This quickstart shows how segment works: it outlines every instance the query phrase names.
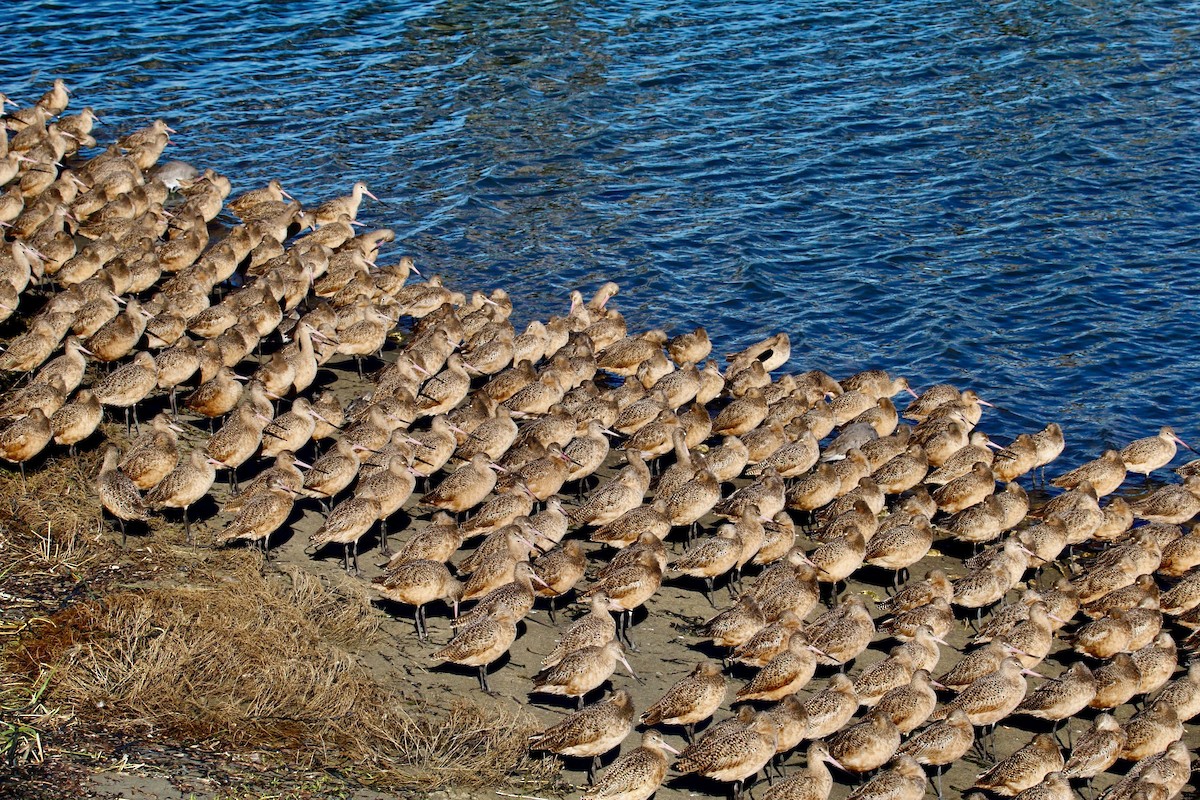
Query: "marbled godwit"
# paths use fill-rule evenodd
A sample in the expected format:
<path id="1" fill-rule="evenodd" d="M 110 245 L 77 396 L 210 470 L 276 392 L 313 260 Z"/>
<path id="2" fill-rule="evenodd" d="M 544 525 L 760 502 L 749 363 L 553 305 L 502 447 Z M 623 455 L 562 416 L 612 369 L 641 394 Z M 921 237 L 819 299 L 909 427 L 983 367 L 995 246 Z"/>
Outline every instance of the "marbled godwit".
<path id="1" fill-rule="evenodd" d="M 939 420 L 922 423 L 922 428 L 914 430 L 913 439 L 924 447 L 931 466 L 937 468 L 943 465 L 958 451 L 969 444 L 970 429 L 967 423 L 957 418 L 946 420 Z"/>
<path id="2" fill-rule="evenodd" d="M 806 700 L 804 706 L 808 721 L 807 739 L 820 740 L 842 729 L 853 716 L 859 705 L 859 700 L 854 691 L 852 681 L 843 673 L 838 672 L 832 675 L 827 686 Z"/>
<path id="3" fill-rule="evenodd" d="M 41 452 L 50 441 L 54 433 L 50 420 L 40 408 L 34 407 L 25 415 L 14 421 L 0 432 L 0 459 L 19 464 L 23 483 L 25 478 L 24 463 Z"/>
<path id="4" fill-rule="evenodd" d="M 466 666 L 474 666 L 479 668 L 479 680 L 482 691 L 491 694 L 487 681 L 487 670 L 489 665 L 504 655 L 515 640 L 517 631 L 514 620 L 497 616 L 480 620 L 474 624 L 460 629 L 450 643 L 433 654 L 433 658 Z"/>
<path id="5" fill-rule="evenodd" d="M 927 517 L 919 514 L 914 516 L 911 523 L 891 527 L 875 535 L 867 542 L 864 557 L 864 562 L 881 568 L 894 570 L 894 586 L 899 587 L 902 572 L 906 580 L 908 568 L 923 559 L 933 545 L 933 530 Z"/>
<path id="6" fill-rule="evenodd" d="M 713 432 L 718 435 L 742 436 L 757 427 L 767 417 L 768 407 L 761 389 L 752 388 L 745 395 L 726 406 L 717 416 L 713 423 Z"/>
<path id="7" fill-rule="evenodd" d="M 975 788 L 982 788 L 1003 796 L 1013 796 L 1039 783 L 1051 772 L 1061 771 L 1065 764 L 1059 745 L 1050 735 L 1038 734 L 1027 744 L 979 776 L 974 784 Z"/>
<path id="8" fill-rule="evenodd" d="M 281 527 L 290 515 L 294 502 L 295 493 L 277 482 L 268 489 L 256 495 L 246 502 L 235 517 L 216 538 L 216 544 L 222 545 L 238 539 L 248 539 L 254 542 L 260 542 L 265 554 L 269 553 L 269 537 L 273 532 Z"/>
<path id="9" fill-rule="evenodd" d="M 178 414 L 176 399 L 178 387 L 193 376 L 200 367 L 201 357 L 200 352 L 190 338 L 183 336 L 173 345 L 159 352 L 154 358 L 157 375 L 157 387 L 169 391 L 169 401 L 173 416 L 177 418 Z"/>
<path id="10" fill-rule="evenodd" d="M 186 533 L 189 543 L 194 541 L 191 533 L 188 512 L 189 507 L 208 494 L 215 479 L 215 466 L 219 463 L 205 455 L 202 451 L 197 449 L 190 452 L 186 460 L 182 460 L 147 493 L 144 500 L 146 505 L 151 509 L 172 508 L 181 508 Z"/>
<path id="11" fill-rule="evenodd" d="M 110 320 L 84 342 L 97 361 L 110 362 L 123 358 L 133 350 L 144 333 L 150 315 L 137 300 L 130 300 L 126 305 L 124 312 Z"/>
<path id="12" fill-rule="evenodd" d="M 923 581 L 907 584 L 894 595 L 878 604 L 880 610 L 889 613 L 900 613 L 931 602 L 937 596 L 949 600 L 953 594 L 953 586 L 943 570 L 935 568 L 930 570 Z"/>
<path id="13" fill-rule="evenodd" d="M 1033 435 L 1033 446 L 1037 453 L 1037 457 L 1032 464 L 1034 469 L 1044 466 L 1061 456 L 1067 440 L 1063 438 L 1062 427 L 1056 422 L 1051 422 Z M 1043 478 L 1046 472 L 1043 468 Z"/>
<path id="14" fill-rule="evenodd" d="M 1153 702 L 1168 705 L 1174 709 L 1181 721 L 1187 722 L 1200 713 L 1200 660 L 1191 660 L 1186 673 L 1167 684 L 1158 695 L 1154 698 Z"/>
<path id="15" fill-rule="evenodd" d="M 1119 652 L 1128 652 L 1132 634 L 1131 626 L 1125 618 L 1125 610 L 1113 609 L 1106 616 L 1080 627 L 1074 637 L 1074 647 L 1076 651 L 1099 659 L 1108 659 Z"/>
<path id="16" fill-rule="evenodd" d="M 262 439 L 262 431 L 265 424 L 258 416 L 258 412 L 252 404 L 244 403 L 235 410 L 217 432 L 211 436 L 205 446 L 206 454 L 222 464 L 230 470 L 230 484 L 237 490 L 236 470 L 243 463 L 257 450 Z"/>
<path id="17" fill-rule="evenodd" d="M 717 781 L 733 783 L 733 796 L 735 800 L 740 799 L 745 781 L 757 774 L 775 755 L 778 732 L 773 720 L 760 714 L 746 727 L 739 727 L 719 736 L 707 736 L 686 748 L 675 762 L 674 768 L 681 773 L 696 773 Z"/>
<path id="18" fill-rule="evenodd" d="M 927 779 L 920 765 L 911 756 L 900 754 L 890 761 L 890 765 L 850 793 L 851 800 L 921 800 L 927 789 Z"/>
<path id="19" fill-rule="evenodd" d="M 442 481 L 436 489 L 425 494 L 421 499 L 422 504 L 456 513 L 460 513 L 476 506 L 491 492 L 496 483 L 496 473 L 486 454 L 478 453 L 472 459 Z"/>
<path id="20" fill-rule="evenodd" d="M 692 332 L 680 334 L 668 340 L 666 347 L 667 353 L 675 364 L 681 367 L 686 363 L 698 364 L 708 357 L 713 345 L 704 327 L 697 327 Z"/>
<path id="21" fill-rule="evenodd" d="M 929 726 L 900 746 L 899 752 L 912 758 L 919 764 L 934 766 L 936 770 L 935 783 L 939 799 L 943 796 L 941 784 L 941 776 L 946 766 L 962 758 L 971 748 L 975 740 L 973 726 L 963 709 L 955 709 L 943 720 Z"/>
<path id="22" fill-rule="evenodd" d="M 1054 627 L 1047 608 L 1041 601 L 1030 604 L 1028 618 L 997 639 L 1016 651 L 1018 659 L 1024 667 L 1031 669 L 1043 660 L 1048 654 L 1054 642 Z"/>
<path id="23" fill-rule="evenodd" d="M 552 621 L 554 618 L 556 598 L 562 597 L 572 590 L 584 574 L 587 564 L 586 554 L 581 543 L 573 539 L 563 543 L 536 559 L 533 563 L 534 571 L 546 585 L 535 590 L 538 596 L 549 598 L 549 613 Z"/>
<path id="24" fill-rule="evenodd" d="M 915 487 L 926 479 L 928 471 L 928 459 L 923 448 L 917 444 L 911 444 L 906 451 L 873 470 L 871 476 L 885 494 L 897 495 Z"/>
<path id="25" fill-rule="evenodd" d="M 1140 673 L 1130 654 L 1118 653 L 1109 661 L 1096 668 L 1093 672 L 1096 682 L 1096 695 L 1089 703 L 1090 707 L 1100 709 L 1114 709 L 1126 703 L 1137 693 Z"/>
<path id="26" fill-rule="evenodd" d="M 710 718 L 721 705 L 726 697 L 727 682 L 719 666 L 709 662 L 700 662 L 690 673 L 667 690 L 641 717 L 641 723 L 648 725 L 664 724 L 684 726 L 686 742 L 692 743 L 695 724 Z"/>
<path id="27" fill-rule="evenodd" d="M 911 679 L 915 669 L 912 654 L 906 652 L 884 658 L 864 670 L 854 682 L 855 693 L 862 705 L 872 708 L 891 689 L 907 684 Z"/>
<path id="28" fill-rule="evenodd" d="M 1026 673 L 1037 674 L 1025 669 L 1015 657 L 1007 656 L 1000 663 L 995 672 L 980 677 L 967 686 L 954 698 L 935 711 L 932 718 L 943 719 L 953 710 L 960 709 L 965 712 L 973 725 L 992 727 L 1012 713 L 1024 698 L 1027 690 Z"/>
<path id="29" fill-rule="evenodd" d="M 744 511 L 742 520 L 737 523 L 742 530 L 743 549 L 742 558 L 751 560 L 754 564 L 761 565 L 773 564 L 787 557 L 796 542 L 796 531 L 795 524 L 787 511 L 780 511 L 771 518 L 760 517 L 757 507 L 748 506 Z M 745 563 L 740 563 L 737 568 L 736 576 L 740 586 L 740 571 Z M 756 531 L 761 527 L 761 537 Z M 745 530 L 752 525 L 752 530 Z"/>
<path id="30" fill-rule="evenodd" d="M 529 533 L 536 533 L 537 537 L 535 541 L 542 548 L 556 544 L 564 538 L 567 532 L 569 524 L 568 515 L 564 512 L 561 502 L 558 498 L 550 498 L 543 509 L 529 518 L 528 523 L 530 529 Z"/>
<path id="31" fill-rule="evenodd" d="M 1105 771 L 1114 764 L 1126 745 L 1127 737 L 1121 725 L 1109 713 L 1101 713 L 1096 716 L 1091 727 L 1077 738 L 1062 771 L 1064 777 L 1087 779 L 1090 785 L 1091 778 Z"/>
<path id="32" fill-rule="evenodd" d="M 1030 434 L 1022 433 L 1017 436 L 1012 443 L 996 452 L 992 465 L 993 474 L 996 480 L 1003 482 L 1013 481 L 1033 469 L 1037 459 L 1037 451 L 1035 442 Z"/>
<path id="33" fill-rule="evenodd" d="M 942 486 L 954 479 L 970 472 L 976 461 L 992 465 L 995 457 L 992 448 L 1000 446 L 992 444 L 985 432 L 973 431 L 969 434 L 968 444 L 955 451 L 934 471 L 927 476 L 926 483 Z"/>
<path id="34" fill-rule="evenodd" d="M 357 559 L 359 539 L 381 518 L 381 506 L 379 501 L 373 497 L 356 496 L 347 499 L 332 508 L 321 527 L 310 536 L 310 543 L 314 550 L 319 550 L 325 545 L 331 543 L 343 544 L 344 552 L 343 564 L 346 573 L 357 575 L 359 571 Z"/>
<path id="35" fill-rule="evenodd" d="M 617 759 L 596 783 L 582 795 L 581 800 L 646 800 L 654 794 L 665 776 L 667 765 L 665 752 L 678 753 L 676 749 L 666 743 L 657 731 L 649 730 L 644 733 L 640 746 Z"/>
<path id="36" fill-rule="evenodd" d="M 917 627 L 911 639 L 893 647 L 890 652 L 893 657 L 905 652 L 909 655 L 915 667 L 919 669 L 924 669 L 932 673 L 940 661 L 941 650 L 938 645 L 946 645 L 945 640 L 936 636 L 928 626 L 922 625 Z"/>
<path id="37" fill-rule="evenodd" d="M 295 452 L 299 451 L 311 440 L 318 417 L 313 413 L 310 401 L 303 397 L 296 397 L 289 411 L 274 418 L 263 430 L 263 444 L 261 455 L 266 458 L 274 458 L 284 451 Z"/>
<path id="38" fill-rule="evenodd" d="M 462 592 L 462 584 L 451 576 L 449 571 L 441 561 L 425 559 L 414 559 L 390 566 L 386 574 L 375 581 L 377 591 L 388 600 L 415 606 L 415 625 L 419 640 L 428 639 L 425 605 L 435 600 L 441 600 L 453 606 L 456 618 L 459 599 Z"/>
<path id="39" fill-rule="evenodd" d="M 461 538 L 467 539 L 486 534 L 490 534 L 509 525 L 517 524 L 522 517 L 526 517 L 533 512 L 535 499 L 531 493 L 522 490 L 494 495 L 479 507 L 475 513 L 460 526 Z"/>
<path id="40" fill-rule="evenodd" d="M 764 800 L 827 800 L 832 789 L 833 780 L 826 763 L 831 763 L 844 770 L 840 763 L 830 755 L 828 745 L 822 741 L 813 741 L 808 747 L 806 767 L 804 771 L 791 775 L 785 780 L 769 788 L 764 796 Z"/>
<path id="41" fill-rule="evenodd" d="M 121 462 L 121 469 L 131 478 L 141 491 L 149 490 L 160 482 L 178 463 L 179 458 L 177 432 L 183 429 L 170 422 L 165 414 L 158 414 L 152 422 L 152 430 L 138 436 L 126 452 Z"/>
<path id="42" fill-rule="evenodd" d="M 817 464 L 820 453 L 817 441 L 812 432 L 803 427 L 803 423 L 794 423 L 788 427 L 788 438 L 796 437 L 779 447 L 748 470 L 747 474 L 752 477 L 757 476 L 769 469 L 774 469 L 782 478 L 793 478 L 804 474 Z"/>
<path id="43" fill-rule="evenodd" d="M 582 504 L 569 512 L 570 520 L 580 525 L 593 525 L 599 527 L 614 521 L 627 512 L 641 505 L 647 487 L 636 473 L 627 469 L 621 471 L 614 479 L 590 493 Z M 629 451 L 628 456 L 639 459 L 635 452 Z"/>
<path id="44" fill-rule="evenodd" d="M 648 531 L 660 539 L 665 539 L 671 528 L 671 524 L 665 513 L 666 505 L 665 500 L 660 499 L 651 504 L 637 506 L 616 519 L 594 530 L 590 535 L 591 541 L 598 542 L 620 549 L 633 544 L 641 534 Z"/>
<path id="45" fill-rule="evenodd" d="M 1160 589 L 1152 574 L 1138 575 L 1132 584 L 1109 593 L 1083 606 L 1082 610 L 1089 618 L 1096 619 L 1106 616 L 1113 610 L 1127 610 L 1137 607 L 1141 601 L 1151 598 L 1157 602 L 1160 597 Z"/>
<path id="46" fill-rule="evenodd" d="M 873 710 L 858 723 L 841 731 L 831 742 L 830 752 L 843 766 L 845 770 L 855 773 L 869 772 L 883 766 L 897 751 L 901 742 L 900 732 L 887 715 Z"/>
<path id="47" fill-rule="evenodd" d="M 1119 452 L 1111 449 L 1105 451 L 1101 456 L 1051 480 L 1051 484 L 1059 488 L 1074 489 L 1084 481 L 1090 482 L 1098 496 L 1102 497 L 1115 491 L 1123 482 L 1127 473 L 1126 466 Z"/>
<path id="48" fill-rule="evenodd" d="M 684 574 L 704 578 L 706 585 L 706 595 L 711 604 L 715 607 L 713 587 L 715 577 L 731 572 L 737 565 L 742 553 L 742 539 L 733 525 L 722 525 L 715 536 L 699 542 L 690 548 L 672 564 L 671 568 Z"/>
<path id="49" fill-rule="evenodd" d="M 1182 485 L 1173 484 L 1160 487 L 1151 494 L 1129 503 L 1134 516 L 1140 519 L 1168 524 L 1179 524 L 1189 521 L 1200 512 L 1200 477 L 1188 477 Z"/>
<path id="50" fill-rule="evenodd" d="M 808 684 L 814 674 L 816 663 L 816 656 L 803 632 L 797 630 L 789 637 L 787 649 L 773 658 L 757 672 L 751 681 L 736 693 L 738 701 L 751 700 L 777 701 L 788 695 L 795 693 Z"/>
<path id="51" fill-rule="evenodd" d="M 558 663 L 569 653 L 584 647 L 599 647 L 616 637 L 616 624 L 609 612 L 618 608 L 603 591 L 597 591 L 589 597 L 590 611 L 579 618 L 560 636 L 553 650 L 541 662 L 542 667 L 549 667 Z"/>
<path id="52" fill-rule="evenodd" d="M 127 433 L 131 428 L 130 407 L 136 411 L 136 405 L 144 399 L 157 385 L 157 371 L 153 357 L 147 352 L 138 352 L 130 364 L 123 365 L 96 383 L 93 387 L 92 391 L 102 405 L 121 407 L 125 409 Z"/>
<path id="53" fill-rule="evenodd" d="M 1003 491 L 998 492 L 993 495 L 1002 513 L 1001 523 L 1001 530 L 1006 531 L 1015 527 L 1027 516 L 1030 506 L 1028 495 L 1020 485 L 1014 482 L 1009 482 L 1005 486 Z"/>
<path id="54" fill-rule="evenodd" d="M 977 462 L 968 473 L 953 480 L 934 491 L 933 496 L 940 510 L 948 514 L 954 514 L 980 502 L 995 490 L 995 479 L 991 469 L 986 463 Z"/>
<path id="55" fill-rule="evenodd" d="M 1131 653 L 1131 659 L 1139 674 L 1137 694 L 1149 694 L 1155 692 L 1169 681 L 1177 665 L 1177 648 L 1171 633 L 1164 632 L 1156 636 L 1153 642 Z"/>
<path id="56" fill-rule="evenodd" d="M 794 480 L 786 492 L 786 507 L 797 511 L 812 512 L 827 505 L 837 497 L 840 485 L 840 481 L 833 467 L 827 463 L 820 463 L 811 472 Z"/>
<path id="57" fill-rule="evenodd" d="M 637 676 L 626 659 L 620 641 L 613 639 L 603 645 L 584 647 L 571 652 L 555 665 L 546 668 L 534 676 L 532 693 L 551 694 L 577 698 L 577 707 L 582 708 L 585 695 L 605 682 L 612 675 L 618 662 L 622 664 L 633 678 Z"/>
<path id="58" fill-rule="evenodd" d="M 786 498 L 786 487 L 782 478 L 773 470 L 768 470 L 755 481 L 741 488 L 728 498 L 714 507 L 713 513 L 731 519 L 739 518 L 749 505 L 757 506 L 761 515 L 770 518 L 784 509 Z"/>
<path id="59" fill-rule="evenodd" d="M 811 645 L 819 650 L 818 661 L 825 664 L 845 665 L 854 660 L 869 644 L 875 633 L 874 622 L 862 598 L 857 595 L 851 595 L 838 606 L 812 623 L 807 630 Z"/>
<path id="60" fill-rule="evenodd" d="M 767 624 L 767 620 L 754 596 L 747 594 L 742 596 L 732 608 L 723 611 L 707 621 L 697 628 L 696 635 L 702 638 L 709 639 L 716 645 L 731 648 L 742 645 Z"/>
<path id="61" fill-rule="evenodd" d="M 342 438 L 333 449 L 315 461 L 305 477 L 302 491 L 308 496 L 318 498 L 326 510 L 334 497 L 349 486 L 357 474 L 360 466 L 360 453 L 366 451 L 364 447 L 350 443 Z"/>
<path id="62" fill-rule="evenodd" d="M 148 520 L 148 513 L 141 496 L 132 481 L 119 470 L 118 463 L 120 452 L 115 445 L 110 444 L 106 447 L 103 465 L 96 479 L 96 488 L 104 508 L 117 519 L 122 533 L 122 546 L 126 541 L 126 529 L 125 524 L 126 520 L 143 521 Z"/>
<path id="63" fill-rule="evenodd" d="M 543 750 L 566 756 L 591 758 L 588 774 L 589 780 L 593 780 L 602 756 L 620 745 L 633 727 L 634 713 L 632 698 L 628 691 L 622 689 L 616 691 L 606 699 L 588 706 L 541 732 L 530 737 L 530 749 Z"/>
<path id="64" fill-rule="evenodd" d="M 846 534 L 833 539 L 821 545 L 807 555 L 817 571 L 817 578 L 819 582 L 832 584 L 830 597 L 837 597 L 839 585 L 862 565 L 866 549 L 866 543 L 861 531 L 853 529 Z"/>
<path id="65" fill-rule="evenodd" d="M 1192 777 L 1191 753 L 1187 745 L 1180 740 L 1169 745 L 1163 753 L 1140 761 L 1130 768 L 1127 776 L 1113 786 L 1107 796 L 1113 800 L 1132 800 L 1139 797 L 1145 798 L 1152 797 L 1172 798 L 1177 796 Z M 1148 794 L 1146 789 L 1159 786 L 1159 790 Z"/>
<path id="66" fill-rule="evenodd" d="M 643 604 L 658 590 L 662 580 L 662 568 L 656 556 L 650 552 L 644 551 L 638 553 L 634 562 L 611 572 L 585 593 L 585 597 L 599 590 L 604 591 L 616 607 L 621 611 L 618 628 L 618 640 L 623 639 L 630 649 L 636 651 L 636 647 L 631 640 L 630 629 L 632 625 L 633 610 Z"/>
<path id="67" fill-rule="evenodd" d="M 599 354 L 596 365 L 602 370 L 626 377 L 632 377 L 641 363 L 657 354 L 661 355 L 662 350 L 668 339 L 667 335 L 662 330 L 654 329 L 637 335 L 627 337 L 603 349 Z"/>
<path id="68" fill-rule="evenodd" d="M 1191 450 L 1188 444 L 1178 437 L 1170 426 L 1162 426 L 1157 435 L 1136 440 L 1120 450 L 1120 456 L 1128 472 L 1141 473 L 1148 479 L 1150 473 L 1167 465 L 1175 457 L 1178 443 Z"/>
<path id="69" fill-rule="evenodd" d="M 390 559 L 386 568 L 389 571 L 409 561 L 416 560 L 432 560 L 444 563 L 448 562 L 464 541 L 461 532 L 451 516 L 445 512 L 438 512 L 433 515 L 429 526 L 415 533 Z"/>
<path id="70" fill-rule="evenodd" d="M 86 355 L 90 354 L 78 337 L 72 335 L 65 338 L 63 354 L 50 361 L 40 368 L 32 380 L 32 384 L 50 384 L 57 379 L 67 391 L 73 391 L 82 381 L 87 363 Z"/>
<path id="71" fill-rule="evenodd" d="M 310 214 L 317 227 L 338 221 L 342 215 L 348 215 L 352 220 L 356 217 L 364 195 L 378 201 L 376 196 L 368 190 L 366 183 L 361 180 L 353 184 L 350 195 L 334 198 L 326 201 L 317 206 Z"/>
<path id="72" fill-rule="evenodd" d="M 1027 696 L 1016 709 L 1016 713 L 1021 713 L 1058 723 L 1073 716 L 1086 707 L 1096 696 L 1096 680 L 1090 669 L 1083 662 L 1078 662 L 1056 679 L 1049 681 Z"/>
<path id="73" fill-rule="evenodd" d="M 99 401 L 90 390 L 82 389 L 71 402 L 64 404 L 50 418 L 50 423 L 53 433 L 53 439 L 56 444 L 69 445 L 73 456 L 76 444 L 92 435 L 101 423 L 103 409 Z"/>

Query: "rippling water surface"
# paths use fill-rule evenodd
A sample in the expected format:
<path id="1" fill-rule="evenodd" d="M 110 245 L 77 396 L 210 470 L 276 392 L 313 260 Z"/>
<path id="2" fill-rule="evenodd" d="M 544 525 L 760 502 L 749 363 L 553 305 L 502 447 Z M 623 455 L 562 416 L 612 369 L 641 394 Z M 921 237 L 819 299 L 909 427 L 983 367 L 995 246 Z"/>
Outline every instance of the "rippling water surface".
<path id="1" fill-rule="evenodd" d="M 705 327 L 727 351 L 783 328 L 794 336 L 794 370 L 820 367 L 839 377 L 875 365 L 905 374 L 919 387 L 944 380 L 975 387 L 1001 409 L 990 429 L 1010 436 L 1058 419 L 1067 431 L 1072 463 L 1169 423 L 1196 437 L 1192 392 L 1200 377 L 1192 326 L 1200 272 L 1200 19 L 1188 3 L 911 2 L 675 3 L 409 3 L 180 2 L 19 3 L 6 7 L 0 89 L 28 104 L 58 75 L 102 115 L 101 141 L 162 116 L 181 132 L 167 155 L 226 173 L 238 192 L 276 177 L 306 203 L 343 193 L 361 177 L 388 205 L 368 203 L 360 219 L 398 231 L 390 257 L 406 252 L 462 290 L 502 286 L 513 293 L 522 321 L 564 311 L 569 290 L 615 279 L 631 329 Z"/>

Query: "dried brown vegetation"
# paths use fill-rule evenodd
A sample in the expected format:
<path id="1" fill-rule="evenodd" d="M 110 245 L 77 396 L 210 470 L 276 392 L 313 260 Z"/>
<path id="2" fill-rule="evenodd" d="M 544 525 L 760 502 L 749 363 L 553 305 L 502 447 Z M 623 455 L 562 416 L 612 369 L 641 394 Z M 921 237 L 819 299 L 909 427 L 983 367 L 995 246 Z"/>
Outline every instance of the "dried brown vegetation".
<path id="1" fill-rule="evenodd" d="M 500 783 L 516 773 L 536 784 L 552 779 L 552 764 L 528 759 L 525 738 L 536 726 L 529 717 L 483 708 L 467 700 L 436 708 L 409 687 L 380 685 L 355 658 L 355 650 L 380 646 L 377 615 L 362 587 L 348 580 L 331 587 L 304 570 L 264 571 L 258 554 L 249 551 L 189 552 L 179 531 L 155 531 L 153 553 L 121 551 L 104 535 L 91 487 L 93 457 L 49 461 L 23 486 L 19 475 L 0 473 L 0 577 L 6 597 L 0 627 L 4 743 L 13 762 L 38 762 L 48 741 L 69 737 L 73 724 L 102 729 L 116 738 L 152 736 L 234 752 L 268 753 L 279 768 L 311 769 L 336 768 L 358 783 L 398 788 L 474 787 Z M 174 566 L 184 578 L 130 586 L 153 571 L 168 578 Z"/>

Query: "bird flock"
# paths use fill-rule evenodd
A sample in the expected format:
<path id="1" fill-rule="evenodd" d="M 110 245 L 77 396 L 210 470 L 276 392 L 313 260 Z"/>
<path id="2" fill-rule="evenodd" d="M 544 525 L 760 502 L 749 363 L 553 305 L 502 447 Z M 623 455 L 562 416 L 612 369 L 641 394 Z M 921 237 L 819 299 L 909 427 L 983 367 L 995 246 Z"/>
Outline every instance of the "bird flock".
<path id="1" fill-rule="evenodd" d="M 418 638 L 431 640 L 428 606 L 443 600 L 454 635 L 430 657 L 477 670 L 481 690 L 539 602 L 561 633 L 530 682 L 530 702 L 573 703 L 576 710 L 530 740 L 530 748 L 590 761 L 588 799 L 652 796 L 672 768 L 740 792 L 763 770 L 781 773 L 762 798 L 824 800 L 837 782 L 855 784 L 851 798 L 907 800 L 942 791 L 941 772 L 974 750 L 990 765 L 972 788 L 1021 800 L 1070 798 L 1103 771 L 1122 776 L 1104 795 L 1112 799 L 1177 797 L 1191 776 L 1184 724 L 1200 712 L 1200 668 L 1189 658 L 1200 617 L 1200 538 L 1187 524 L 1200 512 L 1200 461 L 1176 469 L 1181 479 L 1136 496 L 1129 474 L 1148 477 L 1171 464 L 1182 441 L 1169 427 L 1046 481 L 1046 470 L 1064 450 L 1064 433 L 1054 422 L 1001 445 L 982 431 L 987 400 L 946 384 L 915 392 L 907 380 L 872 369 L 838 380 L 819 370 L 788 374 L 792 343 L 782 332 L 717 361 L 707 332 L 629 331 L 608 282 L 589 299 L 574 291 L 564 315 L 514 328 L 512 299 L 501 289 L 464 295 L 419 274 L 410 257 L 379 263 L 392 230 L 367 230 L 355 220 L 368 187 L 306 209 L 275 181 L 232 198 L 227 177 L 160 159 L 174 131 L 160 120 L 98 149 L 91 108 L 68 116 L 69 89 L 59 80 L 36 103 L 8 111 L 0 128 L 0 319 L 13 331 L 0 358 L 10 387 L 0 399 L 0 458 L 24 471 L 47 450 L 95 442 L 106 409 L 127 433 L 105 441 L 96 497 L 122 530 L 177 509 L 193 542 L 191 507 L 210 507 L 218 472 L 231 489 L 203 544 L 253 543 L 269 556 L 270 538 L 286 538 L 299 508 L 320 508 L 324 520 L 309 542 L 314 556 L 338 545 L 346 572 L 357 575 L 360 543 L 376 543 L 388 562 L 372 585 L 387 608 L 412 607 Z M 639 716 L 626 687 L 599 696 L 619 669 L 636 681 L 637 626 L 658 608 L 663 581 L 708 599 L 714 614 L 687 637 L 697 663 Z M 992 731 L 1014 726 L 1029 743 L 998 761 Z M 1091 725 L 1067 747 L 1056 736 L 1063 721 L 1082 715 Z M 320 367 L 357 361 L 337 383 L 321 389 Z M 641 744 L 597 771 L 641 722 Z M 887 588 L 886 598 L 846 589 L 849 581 Z M 584 609 L 568 622 L 555 616 L 572 596 Z M 855 673 L 856 659 L 869 650 L 888 653 Z M 973 628 L 962 651 L 946 643 L 968 624 Z M 784 763 L 794 749 L 808 752 L 804 769 Z"/>

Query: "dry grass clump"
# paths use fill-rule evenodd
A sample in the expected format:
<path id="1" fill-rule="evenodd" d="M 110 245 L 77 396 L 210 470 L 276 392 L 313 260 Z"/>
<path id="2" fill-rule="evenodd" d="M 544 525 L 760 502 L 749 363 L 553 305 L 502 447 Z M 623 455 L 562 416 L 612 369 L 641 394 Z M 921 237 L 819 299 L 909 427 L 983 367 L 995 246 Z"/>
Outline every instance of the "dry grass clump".
<path id="1" fill-rule="evenodd" d="M 285 578 L 261 575 L 255 562 L 244 558 L 239 569 L 201 577 L 192 586 L 117 592 L 99 601 L 81 603 L 51 618 L 53 624 L 24 639 L 19 657 L 26 672 L 51 665 L 58 670 L 47 697 L 115 733 L 153 733 L 182 740 L 215 742 L 232 749 L 274 752 L 295 768 L 334 767 L 352 771 L 361 782 L 428 789 L 451 784 L 475 786 L 497 782 L 516 771 L 537 771 L 536 762 L 527 761 L 526 739 L 533 722 L 461 702 L 439 711 L 376 684 L 346 649 L 372 644 L 378 624 L 364 593 L 349 582 L 331 590 L 303 571 L 291 570 Z"/>

